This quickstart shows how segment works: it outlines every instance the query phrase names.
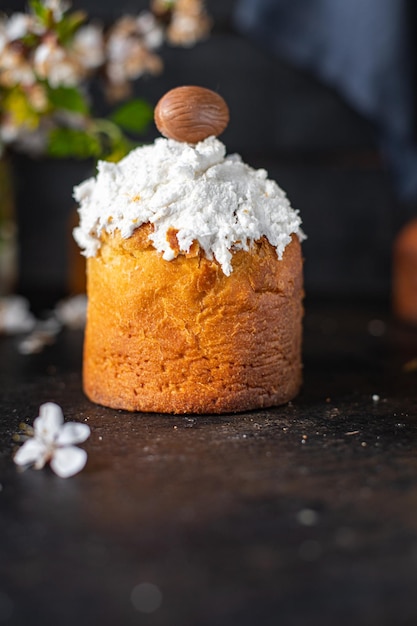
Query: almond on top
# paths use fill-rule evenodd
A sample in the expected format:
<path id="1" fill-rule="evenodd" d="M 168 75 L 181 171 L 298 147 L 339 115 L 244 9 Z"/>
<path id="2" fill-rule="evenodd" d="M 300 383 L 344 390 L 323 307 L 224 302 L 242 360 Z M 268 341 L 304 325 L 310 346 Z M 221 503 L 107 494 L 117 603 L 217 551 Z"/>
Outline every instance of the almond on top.
<path id="1" fill-rule="evenodd" d="M 215 92 L 206 88 L 195 86 L 182 86 L 171 90 L 162 97 L 155 108 L 155 124 L 163 136 L 177 141 L 195 144 L 211 136 L 218 136 L 225 130 L 229 121 L 229 109 L 223 98 Z"/>

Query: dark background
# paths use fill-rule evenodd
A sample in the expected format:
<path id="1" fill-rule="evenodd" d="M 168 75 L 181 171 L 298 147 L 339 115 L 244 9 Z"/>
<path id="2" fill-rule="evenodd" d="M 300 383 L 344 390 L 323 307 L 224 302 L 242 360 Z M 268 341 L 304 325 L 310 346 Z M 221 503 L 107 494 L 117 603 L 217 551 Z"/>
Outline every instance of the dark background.
<path id="1" fill-rule="evenodd" d="M 191 49 L 182 49 L 166 46 L 161 50 L 166 68 L 162 76 L 140 79 L 135 85 L 135 94 L 145 97 L 154 105 L 167 89 L 182 84 L 199 84 L 219 91 L 228 102 L 231 112 L 231 123 L 222 137 L 230 153 L 238 151 L 250 165 L 267 168 L 270 175 L 286 190 L 293 205 L 300 210 L 308 239 L 304 245 L 306 292 L 312 296 L 320 296 L 388 299 L 390 292 L 391 250 L 393 239 L 405 217 L 393 189 L 391 179 L 381 161 L 372 124 L 352 111 L 335 92 L 320 83 L 307 73 L 273 56 L 236 32 L 232 24 L 234 0 L 207 0 L 206 5 L 214 21 L 212 37 Z M 26 289 L 52 288 L 57 292 L 66 283 L 67 269 L 61 261 L 52 262 L 46 253 L 34 263 L 35 249 L 46 251 L 51 245 L 51 229 L 56 216 L 46 219 L 40 235 L 45 244 L 34 243 L 34 227 L 28 224 L 23 246 L 28 253 L 22 260 Z M 100 0 L 76 0 L 72 7 L 86 9 L 91 17 L 96 17 L 107 23 L 127 12 L 137 13 L 148 6 L 147 0 L 112 2 Z M 23 9 L 25 3 L 8 0 L 4 10 Z M 52 194 L 56 179 L 53 175 L 44 191 Z M 157 133 L 153 127 L 146 139 L 153 139 Z"/>

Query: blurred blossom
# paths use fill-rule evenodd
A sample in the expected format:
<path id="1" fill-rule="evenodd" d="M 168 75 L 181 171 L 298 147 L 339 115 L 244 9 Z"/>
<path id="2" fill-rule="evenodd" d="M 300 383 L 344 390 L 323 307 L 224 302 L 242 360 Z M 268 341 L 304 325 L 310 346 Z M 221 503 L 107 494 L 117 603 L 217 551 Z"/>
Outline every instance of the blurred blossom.
<path id="1" fill-rule="evenodd" d="M 167 30 L 167 38 L 169 42 L 175 45 L 193 45 L 198 41 L 208 36 L 211 25 L 211 21 L 206 12 L 202 4 L 197 0 L 178 0 L 174 3 L 171 23 Z"/>
<path id="2" fill-rule="evenodd" d="M 151 50 L 159 48 L 163 44 L 164 38 L 164 34 L 162 28 L 153 14 L 149 12 L 144 12 L 136 18 L 137 30 L 140 35 L 141 35 L 146 46 Z"/>
<path id="3" fill-rule="evenodd" d="M 32 21 L 31 16 L 21 13 L 14 13 L 10 18 L 5 25 L 5 29 L 7 38 L 10 42 L 13 41 L 24 38 L 31 31 Z"/>
<path id="4" fill-rule="evenodd" d="M 118 20 L 109 32 L 106 47 L 106 75 L 109 82 L 108 93 L 110 99 L 117 99 L 122 93 L 125 98 L 130 94 L 131 82 L 146 73 L 157 75 L 163 70 L 163 63 L 159 56 L 151 51 L 161 39 L 161 30 L 157 24 L 155 18 L 150 14 L 144 13 L 137 18 L 130 16 L 125 16 Z M 150 40 L 153 46 L 148 45 Z"/>
<path id="5" fill-rule="evenodd" d="M 7 334 L 9 335 L 28 332 L 33 330 L 36 321 L 30 310 L 29 302 L 24 298 L 20 296 L 10 296 L 6 297 L 0 297 L 0 334 Z"/>
<path id="6" fill-rule="evenodd" d="M 66 49 L 60 46 L 55 36 L 48 36 L 39 46 L 34 53 L 33 62 L 35 72 L 41 78 L 46 79 L 51 86 L 55 88 L 61 86 L 71 87 L 75 86 L 79 83 L 81 71 L 80 63 L 68 53 Z"/>
<path id="7" fill-rule="evenodd" d="M 0 23 L 0 55 L 2 54 L 8 42 L 7 33 L 6 34 L 6 29 L 2 23 Z"/>
<path id="8" fill-rule="evenodd" d="M 14 142 L 18 138 L 19 132 L 19 127 L 15 124 L 10 116 L 4 118 L 2 125 L 0 127 L 0 138 L 3 144 L 8 144 Z"/>
<path id="9" fill-rule="evenodd" d="M 101 79 L 105 94 L 111 103 L 131 97 L 133 82 L 145 74 L 157 75 L 163 71 L 163 61 L 156 51 L 167 41 L 175 45 L 189 46 L 208 35 L 210 22 L 201 0 L 149 0 L 151 9 L 136 15 L 123 15 L 107 28 L 87 21 L 87 16 L 81 11 L 69 13 L 70 3 L 65 0 L 40 0 L 31 4 L 27 13 L 18 12 L 10 16 L 0 16 L 0 143 L 34 154 L 37 150 L 46 151 L 53 156 L 104 157 L 122 156 L 129 150 L 129 141 L 110 119 L 101 120 L 94 117 L 88 88 L 89 80 L 97 76 Z"/>
<path id="10" fill-rule="evenodd" d="M 48 123 L 41 123 L 39 127 L 35 130 L 31 130 L 31 132 L 27 132 L 23 127 L 20 127 L 16 130 L 18 131 L 14 140 L 13 143 L 17 150 L 26 154 L 32 157 L 37 157 L 40 155 L 45 153 L 47 146 L 47 135 Z M 4 143 L 9 143 L 5 141 Z"/>
<path id="11" fill-rule="evenodd" d="M 36 81 L 34 70 L 23 54 L 21 49 L 13 44 L 7 44 L 0 57 L 0 85 L 7 87 L 12 87 L 16 85 L 28 86 L 34 84 Z"/>
<path id="12" fill-rule="evenodd" d="M 63 0 L 44 0 L 44 6 L 51 10 L 55 23 L 61 21 L 65 13 L 70 9 L 71 3 Z"/>
<path id="13" fill-rule="evenodd" d="M 47 141 L 45 131 L 42 127 L 42 125 L 36 129 L 26 127 L 20 124 L 16 124 L 10 116 L 7 116 L 0 126 L 0 143 L 6 145 L 13 143 L 19 151 L 24 152 L 30 156 L 37 156 L 45 151 Z"/>
<path id="14" fill-rule="evenodd" d="M 162 63 L 158 57 L 148 51 L 141 41 L 131 37 L 126 38 L 116 35 L 109 40 L 107 50 L 108 58 L 107 71 L 107 75 L 111 82 L 121 82 L 138 78 L 146 72 L 157 74 L 162 68 Z"/>
<path id="15" fill-rule="evenodd" d="M 43 85 L 38 83 L 30 86 L 27 90 L 27 95 L 28 101 L 30 105 L 35 111 L 39 112 L 43 112 L 47 110 L 48 106 L 48 100 L 47 96 L 46 91 Z"/>
<path id="16" fill-rule="evenodd" d="M 59 302 L 55 309 L 55 314 L 59 322 L 66 327 L 73 329 L 81 329 L 85 328 L 87 307 L 87 298 L 85 294 L 78 294 L 80 295 L 73 296 Z"/>
<path id="17" fill-rule="evenodd" d="M 99 27 L 94 25 L 82 26 L 75 35 L 72 48 L 72 52 L 82 65 L 89 70 L 100 67 L 105 61 L 105 53 L 102 29 Z"/>

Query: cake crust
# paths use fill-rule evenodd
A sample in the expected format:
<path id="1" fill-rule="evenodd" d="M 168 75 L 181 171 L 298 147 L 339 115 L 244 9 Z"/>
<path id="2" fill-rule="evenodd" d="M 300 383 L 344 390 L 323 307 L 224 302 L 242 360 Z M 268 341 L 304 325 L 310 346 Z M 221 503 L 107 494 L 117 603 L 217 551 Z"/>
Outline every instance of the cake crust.
<path id="1" fill-rule="evenodd" d="M 186 255 L 177 250 L 173 261 L 165 261 L 148 238 L 153 226 L 146 223 L 135 230 L 131 237 L 123 239 L 118 232 L 111 235 L 103 234 L 99 253 L 86 261 L 89 300 L 84 350 L 83 372 L 84 390 L 91 401 L 114 408 L 135 411 L 181 414 L 190 413 L 202 414 L 236 412 L 282 404 L 292 399 L 299 391 L 302 376 L 301 347 L 303 307 L 302 258 L 299 238 L 294 234 L 280 261 L 275 249 L 264 236 L 254 244 L 249 252 L 240 250 L 233 254 L 233 272 L 227 277 L 216 260 L 209 260 L 195 243 Z M 175 231 L 169 235 L 175 245 Z"/>

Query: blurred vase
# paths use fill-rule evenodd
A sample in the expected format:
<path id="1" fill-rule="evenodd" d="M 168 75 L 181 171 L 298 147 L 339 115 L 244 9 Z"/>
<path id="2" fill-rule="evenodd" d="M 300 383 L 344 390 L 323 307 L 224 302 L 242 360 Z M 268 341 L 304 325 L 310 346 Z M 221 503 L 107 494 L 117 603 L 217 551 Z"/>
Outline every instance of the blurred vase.
<path id="1" fill-rule="evenodd" d="M 28 298 L 34 309 L 48 308 L 70 293 L 70 234 L 69 224 L 75 212 L 75 203 L 72 196 L 74 186 L 93 174 L 93 161 L 79 161 L 71 159 L 34 159 L 24 155 L 15 153 L 12 157 L 16 214 L 18 226 L 18 261 L 17 292 Z"/>
<path id="2" fill-rule="evenodd" d="M 17 274 L 17 229 L 13 202 L 12 185 L 9 161 L 4 157 L 0 159 L 0 296 L 8 295 L 15 289 Z"/>
<path id="3" fill-rule="evenodd" d="M 413 325 L 417 325 L 417 217 L 408 222 L 399 233 L 394 243 L 393 254 L 392 287 L 392 297 L 393 311 L 396 317 L 401 320 Z"/>
<path id="4" fill-rule="evenodd" d="M 68 255 L 69 253 L 68 262 L 69 269 L 68 280 L 69 293 L 72 295 L 82 294 L 86 293 L 86 258 L 81 253 L 81 251 L 78 245 L 75 241 L 72 234 L 74 229 L 79 223 L 79 214 L 75 205 L 71 213 L 68 228 Z"/>

